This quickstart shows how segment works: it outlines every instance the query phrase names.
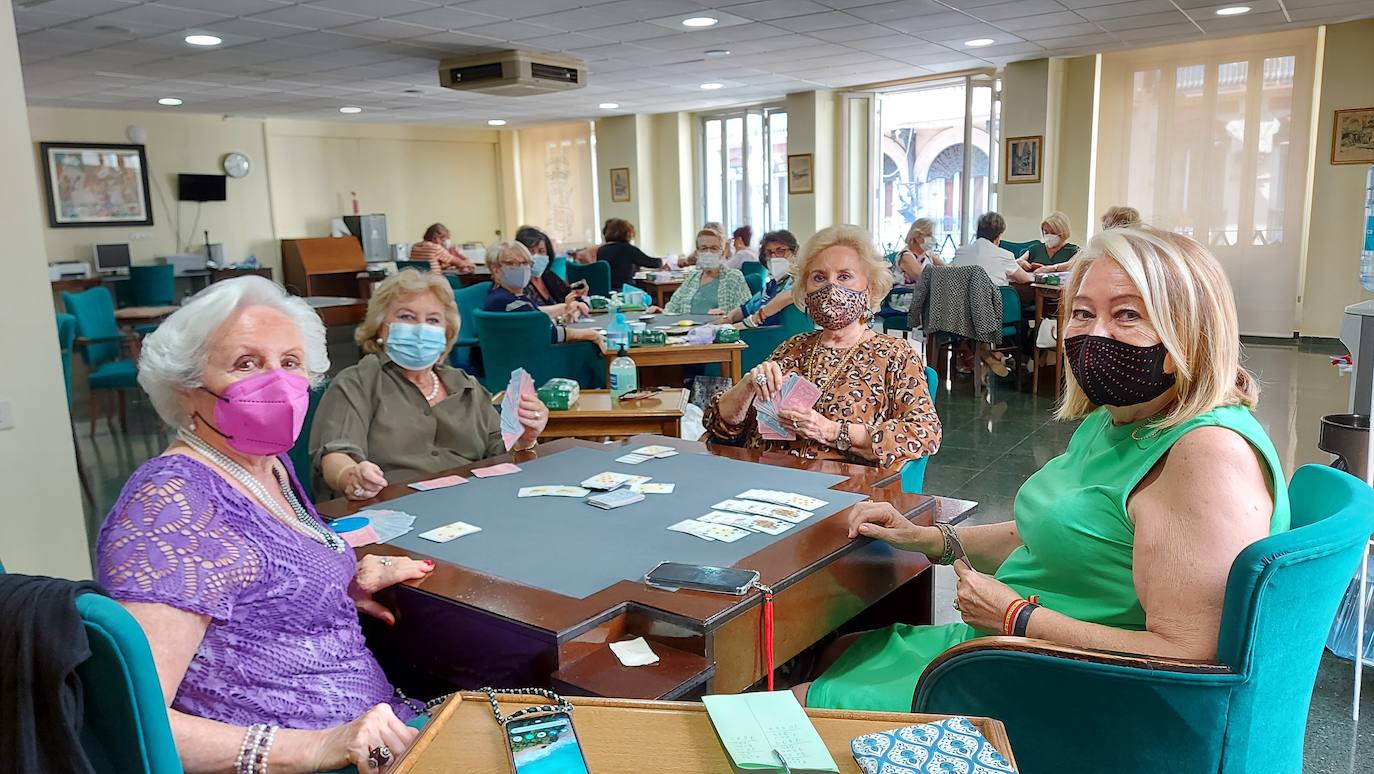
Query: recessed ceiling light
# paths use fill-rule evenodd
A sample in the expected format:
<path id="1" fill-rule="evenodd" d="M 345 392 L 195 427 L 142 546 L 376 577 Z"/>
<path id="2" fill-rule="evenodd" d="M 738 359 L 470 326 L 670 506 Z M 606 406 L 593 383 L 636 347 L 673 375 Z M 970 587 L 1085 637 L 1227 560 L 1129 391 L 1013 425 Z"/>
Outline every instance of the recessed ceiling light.
<path id="1" fill-rule="evenodd" d="M 1242 5 L 1238 6 L 1229 6 L 1216 9 L 1215 14 L 1219 16 L 1228 16 L 1241 15 L 1247 13 L 1251 10 L 1251 7 Z"/>
<path id="2" fill-rule="evenodd" d="M 363 109 L 357 106 L 343 106 L 339 108 L 339 112 L 345 114 L 356 114 L 361 113 Z"/>
<path id="3" fill-rule="evenodd" d="M 703 90 L 716 90 L 724 88 L 724 84 L 719 82 L 708 82 L 700 84 L 699 88 Z"/>
<path id="4" fill-rule="evenodd" d="M 175 97 L 162 97 L 157 100 L 158 104 L 166 106 L 179 106 L 183 104 L 183 100 Z"/>
<path id="5" fill-rule="evenodd" d="M 711 49 L 703 52 L 703 55 L 707 58 L 718 58 L 728 56 L 731 54 L 731 50 L 721 49 Z"/>
<path id="6" fill-rule="evenodd" d="M 716 25 L 719 21 L 716 17 L 701 16 L 699 17 L 690 17 L 682 20 L 681 25 L 692 28 L 702 28 Z"/>
<path id="7" fill-rule="evenodd" d="M 207 34 L 192 34 L 185 36 L 184 41 L 188 44 L 196 46 L 216 46 L 222 44 L 222 39 L 216 36 Z"/>
<path id="8" fill-rule="evenodd" d="M 597 105 L 601 109 L 612 110 L 620 108 L 620 104 L 615 102 L 604 102 Z"/>
<path id="9" fill-rule="evenodd" d="M 989 38 L 979 38 L 966 41 L 963 43 L 967 47 L 984 47 L 993 44 L 995 41 Z"/>
<path id="10" fill-rule="evenodd" d="M 504 119 L 489 119 L 486 123 L 490 126 L 498 127 L 507 125 L 508 122 Z"/>

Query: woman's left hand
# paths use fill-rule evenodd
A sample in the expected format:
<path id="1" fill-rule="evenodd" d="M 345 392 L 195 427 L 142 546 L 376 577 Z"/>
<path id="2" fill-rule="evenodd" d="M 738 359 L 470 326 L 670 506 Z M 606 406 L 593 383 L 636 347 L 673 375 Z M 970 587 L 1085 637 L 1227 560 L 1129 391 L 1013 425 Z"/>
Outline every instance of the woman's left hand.
<path id="1" fill-rule="evenodd" d="M 549 415 L 547 407 L 534 395 L 522 395 L 518 407 L 517 414 L 520 424 L 525 429 L 516 445 L 522 447 L 533 445 L 546 427 Z"/>
<path id="2" fill-rule="evenodd" d="M 975 629 L 996 634 L 1002 634 L 1003 617 L 1012 603 L 1021 597 L 1013 589 L 993 577 L 974 570 L 961 560 L 956 560 L 953 566 L 958 577 L 955 604 L 964 622 Z"/>
<path id="3" fill-rule="evenodd" d="M 836 442 L 839 432 L 839 423 L 829 419 L 812 409 L 797 410 L 793 409 L 783 409 L 778 412 L 778 416 L 785 426 L 792 429 L 801 437 L 830 445 Z"/>
<path id="4" fill-rule="evenodd" d="M 371 554 L 359 559 L 350 592 L 358 609 L 382 620 L 390 625 L 395 623 L 395 616 L 382 605 L 374 600 L 372 594 L 396 584 L 425 577 L 435 568 L 432 560 L 415 560 L 408 557 L 386 556 Z"/>

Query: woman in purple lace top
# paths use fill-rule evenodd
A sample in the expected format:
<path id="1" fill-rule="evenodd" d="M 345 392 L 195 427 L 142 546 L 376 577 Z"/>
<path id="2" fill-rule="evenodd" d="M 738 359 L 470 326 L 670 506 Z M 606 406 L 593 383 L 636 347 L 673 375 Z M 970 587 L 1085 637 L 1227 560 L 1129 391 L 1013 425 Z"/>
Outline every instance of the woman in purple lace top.
<path id="1" fill-rule="evenodd" d="M 271 771 L 314 772 L 353 764 L 362 769 L 384 767 L 413 741 L 415 710 L 399 699 L 362 639 L 358 610 L 393 621 L 371 594 L 392 584 L 423 578 L 433 565 L 408 559 L 368 557 L 361 560 L 318 519 L 285 454 L 299 432 L 310 382 L 319 380 L 328 369 L 323 324 L 306 304 L 264 278 L 250 277 L 221 282 L 194 297 L 145 340 L 139 362 L 139 379 L 162 419 L 178 431 L 175 442 L 132 474 L 99 532 L 99 579 L 140 623 L 150 641 L 181 761 L 187 771 L 265 772 L 270 754 Z"/>

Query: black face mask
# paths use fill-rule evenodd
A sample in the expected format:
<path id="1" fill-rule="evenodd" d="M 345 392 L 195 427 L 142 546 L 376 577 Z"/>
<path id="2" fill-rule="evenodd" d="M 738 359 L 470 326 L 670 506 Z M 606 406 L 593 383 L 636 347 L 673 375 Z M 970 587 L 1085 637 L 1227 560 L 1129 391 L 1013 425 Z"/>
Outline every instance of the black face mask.
<path id="1" fill-rule="evenodd" d="M 1111 338 L 1089 335 L 1080 335 L 1066 339 L 1064 343 L 1067 360 L 1077 383 L 1092 403 L 1101 406 L 1129 406 L 1149 402 L 1166 392 L 1175 382 L 1174 374 L 1164 372 L 1164 361 L 1168 353 L 1163 344 L 1144 347 L 1132 345 Z"/>

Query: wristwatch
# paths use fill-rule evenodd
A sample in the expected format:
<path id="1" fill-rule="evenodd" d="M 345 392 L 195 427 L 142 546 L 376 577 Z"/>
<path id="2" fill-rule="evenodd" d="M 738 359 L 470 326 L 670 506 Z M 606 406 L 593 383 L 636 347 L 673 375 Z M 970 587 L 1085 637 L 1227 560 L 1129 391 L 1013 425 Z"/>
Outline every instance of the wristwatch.
<path id="1" fill-rule="evenodd" d="M 836 445 L 836 450 L 843 452 L 848 452 L 851 447 L 849 432 L 849 422 L 840 422 Z"/>

